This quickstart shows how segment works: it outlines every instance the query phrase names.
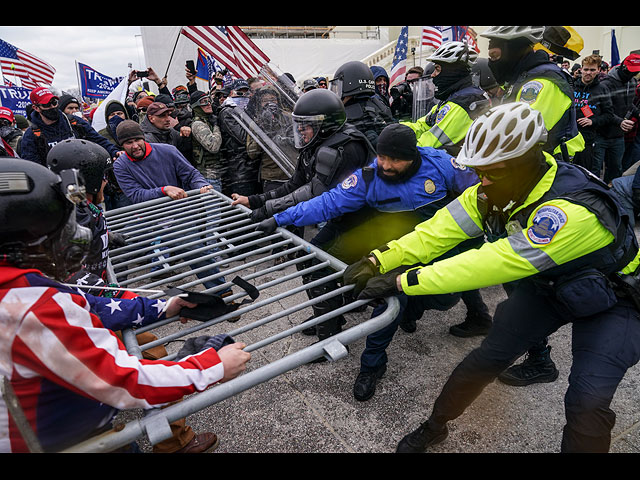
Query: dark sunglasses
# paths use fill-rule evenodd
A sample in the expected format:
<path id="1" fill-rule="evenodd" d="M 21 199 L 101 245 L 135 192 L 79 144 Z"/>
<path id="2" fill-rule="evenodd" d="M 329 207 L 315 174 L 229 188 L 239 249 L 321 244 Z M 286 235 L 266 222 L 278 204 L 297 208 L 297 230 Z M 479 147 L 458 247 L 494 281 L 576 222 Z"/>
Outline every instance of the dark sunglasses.
<path id="1" fill-rule="evenodd" d="M 53 108 L 57 107 L 59 103 L 58 99 L 55 98 L 51 100 L 46 104 L 39 104 L 39 107 L 44 108 Z"/>
<path id="2" fill-rule="evenodd" d="M 493 170 L 487 171 L 483 171 L 476 168 L 474 170 L 476 174 L 481 180 L 486 178 L 488 180 L 493 183 L 501 181 L 510 176 L 512 170 L 505 168 L 501 168 Z"/>

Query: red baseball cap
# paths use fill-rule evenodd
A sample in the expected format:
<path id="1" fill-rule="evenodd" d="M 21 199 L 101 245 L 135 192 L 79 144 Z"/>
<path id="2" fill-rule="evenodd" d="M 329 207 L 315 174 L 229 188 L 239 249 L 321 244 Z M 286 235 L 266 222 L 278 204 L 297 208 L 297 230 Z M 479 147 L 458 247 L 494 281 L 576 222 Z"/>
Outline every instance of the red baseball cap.
<path id="1" fill-rule="evenodd" d="M 623 62 L 623 63 L 630 72 L 640 72 L 640 54 L 631 54 L 625 58 Z"/>
<path id="2" fill-rule="evenodd" d="M 40 87 L 33 90 L 30 95 L 30 100 L 32 104 L 36 105 L 45 105 L 55 98 L 59 98 L 51 92 L 47 87 Z"/>
<path id="3" fill-rule="evenodd" d="M 4 107 L 0 106 L 0 118 L 3 118 L 8 120 L 12 123 L 14 122 L 15 118 L 13 113 L 11 109 Z"/>

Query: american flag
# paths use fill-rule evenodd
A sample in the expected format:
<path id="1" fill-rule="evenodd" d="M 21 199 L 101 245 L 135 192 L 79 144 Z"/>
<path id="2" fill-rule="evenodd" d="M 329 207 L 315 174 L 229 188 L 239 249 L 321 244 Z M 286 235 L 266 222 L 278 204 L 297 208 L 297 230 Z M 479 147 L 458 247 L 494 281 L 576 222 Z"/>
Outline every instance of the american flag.
<path id="1" fill-rule="evenodd" d="M 478 53 L 479 49 L 473 36 L 470 32 L 468 26 L 423 26 L 421 44 L 424 46 L 429 46 L 435 49 L 439 48 L 444 43 L 452 41 L 458 41 L 465 42 Z"/>
<path id="2" fill-rule="evenodd" d="M 28 88 L 35 88 L 39 86 L 51 85 L 56 71 L 51 65 L 31 54 L 14 46 L 7 42 L 0 40 L 0 67 L 4 76 L 11 75 L 21 79 L 22 86 Z"/>
<path id="3" fill-rule="evenodd" d="M 270 61 L 269 57 L 256 46 L 238 26 L 187 26 L 182 28 L 181 33 L 194 42 L 230 71 L 237 78 L 247 78 L 257 76 L 264 65 Z"/>
<path id="4" fill-rule="evenodd" d="M 421 43 L 422 46 L 427 46 L 432 47 L 435 49 L 439 48 L 442 43 L 442 32 L 438 26 L 423 26 L 422 32 Z"/>
<path id="5" fill-rule="evenodd" d="M 390 74 L 389 87 L 393 86 L 403 81 L 406 70 L 406 62 L 408 46 L 408 26 L 404 26 L 401 30 L 397 42 L 391 69 Z"/>

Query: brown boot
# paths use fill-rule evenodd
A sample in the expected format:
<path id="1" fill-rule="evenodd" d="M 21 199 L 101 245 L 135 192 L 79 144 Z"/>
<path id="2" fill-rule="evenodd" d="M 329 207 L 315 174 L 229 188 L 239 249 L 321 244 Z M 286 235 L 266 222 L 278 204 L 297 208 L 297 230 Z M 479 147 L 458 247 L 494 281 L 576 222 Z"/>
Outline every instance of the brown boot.
<path id="1" fill-rule="evenodd" d="M 219 440 L 216 434 L 210 432 L 206 432 L 201 434 L 195 435 L 193 439 L 184 447 L 174 452 L 175 453 L 206 453 L 215 450 L 219 445 Z"/>

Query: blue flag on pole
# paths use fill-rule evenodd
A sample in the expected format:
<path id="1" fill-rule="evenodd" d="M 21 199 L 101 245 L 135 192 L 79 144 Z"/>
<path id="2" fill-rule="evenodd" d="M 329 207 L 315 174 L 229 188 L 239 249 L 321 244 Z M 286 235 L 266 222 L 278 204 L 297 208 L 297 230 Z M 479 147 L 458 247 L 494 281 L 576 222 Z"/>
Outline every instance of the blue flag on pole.
<path id="1" fill-rule="evenodd" d="M 26 107 L 31 103 L 29 97 L 31 90 L 30 88 L 20 87 L 15 85 L 11 86 L 4 85 L 0 85 L 0 105 L 11 109 L 14 114 L 19 114 L 27 117 Z"/>
<path id="2" fill-rule="evenodd" d="M 87 65 L 77 62 L 78 70 L 78 76 L 80 84 L 81 94 L 83 98 L 101 100 L 106 98 L 120 82 L 122 78 L 114 78 L 104 75 Z"/>
<path id="3" fill-rule="evenodd" d="M 614 28 L 611 31 L 611 67 L 615 66 L 620 64 L 620 57 Z"/>

